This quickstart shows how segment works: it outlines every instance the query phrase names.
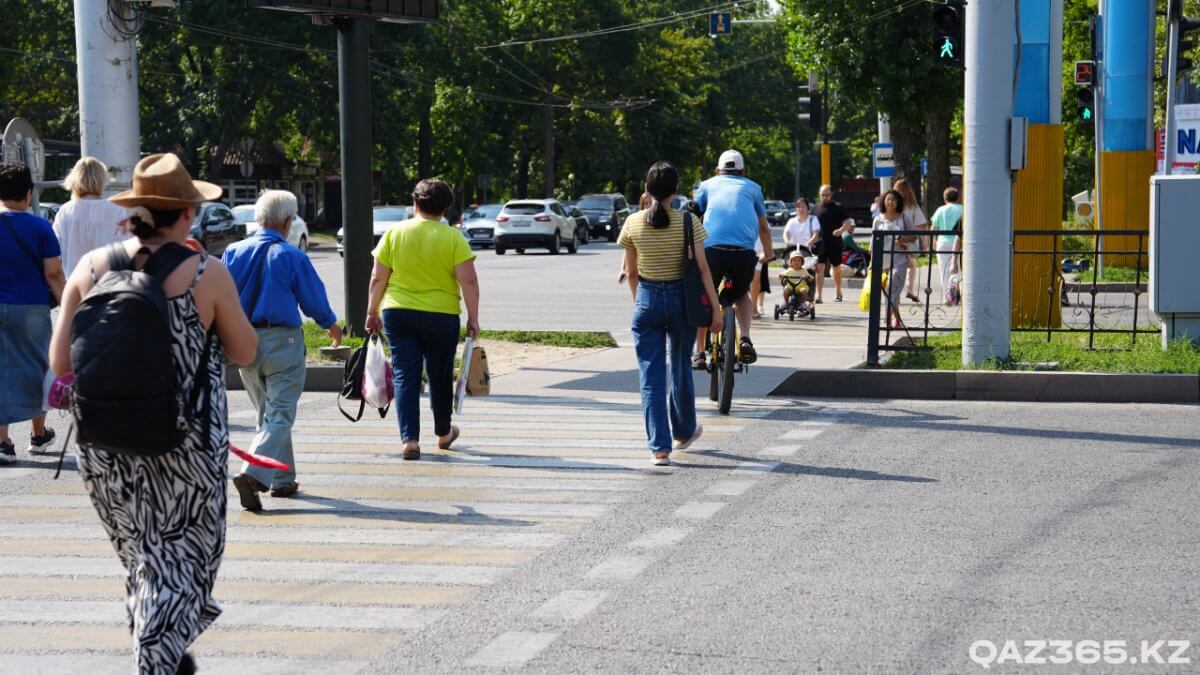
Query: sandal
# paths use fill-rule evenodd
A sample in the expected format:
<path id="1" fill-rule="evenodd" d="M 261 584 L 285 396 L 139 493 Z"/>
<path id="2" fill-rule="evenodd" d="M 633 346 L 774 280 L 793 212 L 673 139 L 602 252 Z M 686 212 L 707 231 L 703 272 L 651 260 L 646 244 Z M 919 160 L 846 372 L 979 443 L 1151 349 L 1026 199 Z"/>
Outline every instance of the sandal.
<path id="1" fill-rule="evenodd" d="M 446 437 L 448 440 L 444 440 L 439 439 L 438 444 L 439 449 L 446 450 L 450 449 L 454 442 L 459 438 L 460 432 L 459 428 L 453 425 L 452 424 L 450 432 Z"/>
<path id="2" fill-rule="evenodd" d="M 694 370 L 707 370 L 706 357 L 704 352 L 698 352 L 693 355 L 692 360 L 692 366 Z"/>

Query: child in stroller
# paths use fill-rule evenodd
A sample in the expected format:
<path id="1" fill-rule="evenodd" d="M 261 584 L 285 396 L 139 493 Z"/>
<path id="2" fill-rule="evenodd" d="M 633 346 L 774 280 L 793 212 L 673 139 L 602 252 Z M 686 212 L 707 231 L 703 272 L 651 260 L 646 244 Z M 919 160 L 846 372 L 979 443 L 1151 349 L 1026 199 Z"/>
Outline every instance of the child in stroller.
<path id="1" fill-rule="evenodd" d="M 843 264 L 850 268 L 855 277 L 861 278 L 865 277 L 870 266 L 870 252 L 858 245 L 854 238 L 852 233 L 848 232 L 843 234 Z"/>
<path id="2" fill-rule="evenodd" d="M 787 259 L 787 267 L 779 276 L 783 292 L 784 305 L 775 304 L 774 317 L 777 321 L 785 313 L 789 315 L 789 320 L 795 320 L 796 316 L 808 316 L 811 320 L 815 319 L 815 309 L 808 299 L 808 292 L 811 283 L 816 281 L 809 270 L 805 268 L 805 257 L 799 250 L 790 252 Z"/>

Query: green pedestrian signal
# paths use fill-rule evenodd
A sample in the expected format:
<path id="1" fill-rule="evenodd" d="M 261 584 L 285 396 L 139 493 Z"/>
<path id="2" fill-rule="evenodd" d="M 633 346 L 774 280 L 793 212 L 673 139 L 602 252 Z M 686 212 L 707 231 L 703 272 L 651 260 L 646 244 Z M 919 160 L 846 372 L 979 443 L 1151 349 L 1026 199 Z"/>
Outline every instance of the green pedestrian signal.
<path id="1" fill-rule="evenodd" d="M 1089 86 L 1084 86 L 1076 90 L 1077 107 L 1081 121 L 1089 124 L 1094 122 L 1095 112 L 1095 98 L 1094 89 Z"/>
<path id="2" fill-rule="evenodd" d="M 946 36 L 941 47 L 939 58 L 947 60 L 954 60 L 954 49 L 952 39 Z"/>
<path id="3" fill-rule="evenodd" d="M 964 37 L 964 28 L 965 4 L 964 0 L 944 0 L 944 4 L 940 4 L 933 12 L 932 16 L 934 33 L 932 46 L 938 63 L 945 66 L 958 68 L 962 66 L 963 59 L 962 48 Z"/>

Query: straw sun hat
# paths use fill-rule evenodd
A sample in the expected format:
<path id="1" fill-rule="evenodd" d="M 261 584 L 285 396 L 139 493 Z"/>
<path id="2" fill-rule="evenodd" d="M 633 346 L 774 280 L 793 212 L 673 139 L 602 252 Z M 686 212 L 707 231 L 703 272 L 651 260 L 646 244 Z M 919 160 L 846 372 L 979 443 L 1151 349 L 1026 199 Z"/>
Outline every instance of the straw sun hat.
<path id="1" fill-rule="evenodd" d="M 112 203 L 125 207 L 143 206 L 155 210 L 179 209 L 218 199 L 223 191 L 221 187 L 208 182 L 192 180 L 179 158 L 171 153 L 150 155 L 140 160 L 134 168 L 132 188 L 111 198 Z"/>

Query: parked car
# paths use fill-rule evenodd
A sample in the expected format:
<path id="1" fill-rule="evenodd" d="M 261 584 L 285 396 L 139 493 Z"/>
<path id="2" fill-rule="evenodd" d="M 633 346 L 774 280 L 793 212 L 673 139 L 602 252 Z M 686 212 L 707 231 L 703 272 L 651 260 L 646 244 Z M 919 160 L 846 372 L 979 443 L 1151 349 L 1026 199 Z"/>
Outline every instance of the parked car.
<path id="1" fill-rule="evenodd" d="M 196 216 L 189 231 L 189 236 L 198 241 L 210 255 L 220 256 L 229 245 L 246 237 L 246 225 L 237 218 L 225 204 L 212 202 L 205 202 L 198 207 Z"/>
<path id="2" fill-rule="evenodd" d="M 773 227 L 783 227 L 787 222 L 791 215 L 790 209 L 783 201 L 775 200 L 767 200 L 765 206 L 769 225 Z"/>
<path id="3" fill-rule="evenodd" d="M 38 215 L 48 221 L 53 222 L 61 206 L 59 203 L 45 202 L 39 202 L 37 211 Z"/>
<path id="4" fill-rule="evenodd" d="M 495 250 L 498 255 L 502 255 L 511 248 L 522 254 L 526 248 L 545 247 L 553 254 L 559 254 L 562 246 L 566 246 L 568 253 L 576 253 L 580 244 L 576 221 L 569 215 L 558 201 L 553 199 L 515 200 L 506 203 L 495 220 Z"/>
<path id="5" fill-rule="evenodd" d="M 297 214 L 293 219 L 287 239 L 288 243 L 302 251 L 308 252 L 309 234 L 307 223 Z M 246 236 L 254 235 L 262 228 L 254 219 L 254 204 L 243 204 L 233 207 L 231 210 L 235 217 L 246 226 Z"/>
<path id="6" fill-rule="evenodd" d="M 414 217 L 414 210 L 412 206 L 378 206 L 373 209 L 373 240 L 372 249 L 380 241 L 386 231 L 391 227 Z M 336 247 L 339 255 L 344 255 L 344 227 L 338 230 L 336 234 Z M 441 222 L 448 225 L 448 221 L 443 215 Z"/>
<path id="7" fill-rule="evenodd" d="M 619 194 L 591 194 L 582 196 L 577 205 L 589 220 L 589 231 L 591 237 L 605 237 L 611 242 L 615 242 L 625 221 L 631 211 L 624 197 Z"/>
<path id="8" fill-rule="evenodd" d="M 572 217 L 576 223 L 576 231 L 581 245 L 587 245 L 590 241 L 590 228 L 587 216 L 576 206 L 573 205 L 566 208 L 568 215 Z"/>
<path id="9" fill-rule="evenodd" d="M 477 247 L 490 247 L 494 245 L 494 238 L 495 220 L 503 208 L 503 204 L 483 204 L 468 211 L 463 215 L 463 219 L 459 228 L 467 239 L 472 248 Z"/>

